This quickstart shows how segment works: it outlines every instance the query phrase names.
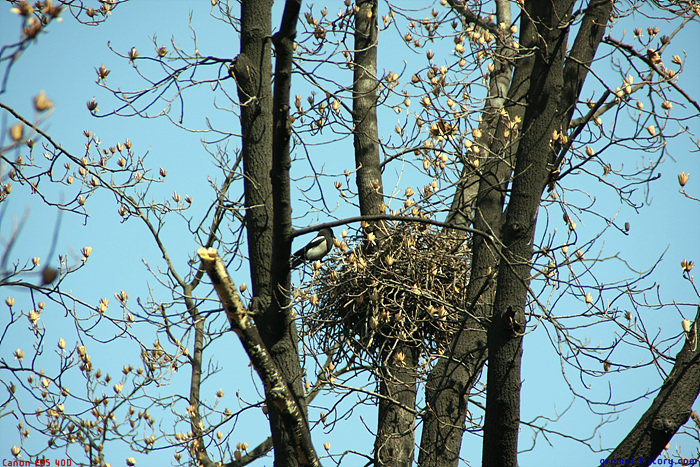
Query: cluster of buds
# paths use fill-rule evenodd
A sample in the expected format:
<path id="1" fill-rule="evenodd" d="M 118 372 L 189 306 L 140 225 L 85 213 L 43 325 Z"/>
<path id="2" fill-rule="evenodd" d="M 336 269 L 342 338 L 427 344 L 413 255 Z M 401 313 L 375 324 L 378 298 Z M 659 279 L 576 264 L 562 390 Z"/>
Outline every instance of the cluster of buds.
<path id="1" fill-rule="evenodd" d="M 92 369 L 92 365 L 89 354 L 87 354 L 86 348 L 83 344 L 77 347 L 78 355 L 82 363 L 80 367 L 82 371 L 90 372 Z"/>
<path id="2" fill-rule="evenodd" d="M 684 273 L 689 272 L 693 269 L 694 265 L 694 263 L 693 261 L 689 261 L 685 259 L 683 261 L 682 259 L 681 265 Z"/>
<path id="3" fill-rule="evenodd" d="M 521 118 L 517 115 L 511 119 L 508 115 L 504 108 L 501 111 L 503 116 L 505 120 L 505 124 L 504 135 L 507 138 L 511 136 L 511 133 L 516 134 L 519 128 L 521 122 Z M 503 115 L 503 111 L 505 114 Z"/>
<path id="4" fill-rule="evenodd" d="M 117 300 L 124 305 L 125 305 L 128 300 L 129 296 L 128 295 L 124 290 L 120 290 L 120 292 L 119 293 L 115 293 L 114 295 Z"/>
<path id="5" fill-rule="evenodd" d="M 106 77 L 110 74 L 110 70 L 106 69 L 106 67 L 103 63 L 97 70 L 98 80 L 98 82 L 106 79 Z"/>
<path id="6" fill-rule="evenodd" d="M 129 52 L 128 56 L 130 61 L 132 62 L 137 59 L 140 55 L 138 51 L 137 51 L 135 47 L 132 47 Z"/>
<path id="7" fill-rule="evenodd" d="M 35 310 L 30 310 L 27 316 L 32 326 L 36 328 L 38 322 L 40 318 L 40 313 Z"/>
<path id="8" fill-rule="evenodd" d="M 304 14 L 307 24 L 314 27 L 318 25 L 319 23 L 319 21 L 313 17 L 312 13 L 308 12 L 304 13 Z"/>
<path id="9" fill-rule="evenodd" d="M 54 6 L 51 0 L 44 2 L 38 2 L 33 6 L 28 3 L 24 0 L 16 3 L 16 7 L 11 8 L 10 11 L 25 17 L 26 25 L 23 29 L 23 33 L 26 38 L 31 39 L 35 38 L 41 30 L 43 26 L 47 25 L 51 20 L 59 17 L 62 11 L 62 6 Z M 39 10 L 40 18 L 35 17 L 37 13 L 35 7 Z"/>
<path id="10" fill-rule="evenodd" d="M 95 97 L 94 97 L 89 101 L 86 103 L 88 110 L 92 113 L 96 113 L 98 110 L 98 104 Z"/>
<path id="11" fill-rule="evenodd" d="M 556 130 L 554 130 L 551 137 L 550 141 L 550 145 L 554 145 L 558 143 L 558 144 L 563 146 L 567 144 L 568 142 L 568 135 L 564 132 L 560 132 Z"/>
<path id="12" fill-rule="evenodd" d="M 92 251 L 92 247 L 90 246 L 86 246 L 81 249 L 81 252 L 83 256 L 82 261 L 85 262 L 86 262 Z"/>
<path id="13" fill-rule="evenodd" d="M 237 448 L 234 452 L 234 457 L 236 461 L 241 461 L 242 457 L 242 452 L 243 452 L 247 451 L 249 446 L 247 442 L 242 443 L 238 442 L 240 443 L 237 443 Z"/>
<path id="14" fill-rule="evenodd" d="M 12 191 L 12 185 L 11 183 L 7 183 L 5 184 L 0 184 L 0 202 L 6 198 Z"/>
<path id="15" fill-rule="evenodd" d="M 395 85 L 399 83 L 399 76 L 396 72 L 390 71 L 386 76 L 385 78 L 387 83 L 391 86 Z"/>

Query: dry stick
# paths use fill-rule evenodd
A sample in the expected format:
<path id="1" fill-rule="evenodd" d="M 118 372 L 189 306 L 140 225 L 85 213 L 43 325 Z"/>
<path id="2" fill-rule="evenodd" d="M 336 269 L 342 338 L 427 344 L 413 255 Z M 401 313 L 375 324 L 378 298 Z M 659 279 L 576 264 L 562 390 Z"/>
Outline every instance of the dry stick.
<path id="1" fill-rule="evenodd" d="M 320 466 L 312 445 L 309 427 L 305 424 L 303 414 L 297 402 L 267 350 L 256 327 L 242 303 L 236 287 L 226 269 L 222 259 L 214 248 L 200 248 L 197 252 L 201 259 L 204 268 L 210 278 L 228 317 L 231 327 L 239 337 L 256 371 L 263 382 L 268 401 L 276 405 L 281 414 L 291 437 L 294 441 L 297 454 L 301 465 Z"/>

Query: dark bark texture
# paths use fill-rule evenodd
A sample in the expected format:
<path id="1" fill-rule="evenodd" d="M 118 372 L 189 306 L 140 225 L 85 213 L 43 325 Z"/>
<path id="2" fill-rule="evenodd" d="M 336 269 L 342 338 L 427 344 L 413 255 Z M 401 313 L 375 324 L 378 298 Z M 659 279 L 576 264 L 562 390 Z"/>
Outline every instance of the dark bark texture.
<path id="1" fill-rule="evenodd" d="M 531 70 L 529 92 L 523 122 L 523 132 L 518 147 L 510 197 L 505 213 L 505 221 L 502 232 L 502 256 L 497 271 L 497 283 L 493 313 L 488 335 L 489 360 L 487 384 L 487 403 L 484 429 L 483 466 L 504 466 L 517 465 L 517 445 L 519 429 L 521 377 L 520 372 L 530 269 L 535 226 L 542 193 L 556 162 L 556 148 L 550 143 L 553 131 L 566 132 L 586 74 L 586 68 L 594 56 L 603 34 L 612 6 L 611 1 L 594 1 L 590 3 L 570 57 L 566 57 L 566 46 L 574 1 L 565 0 L 552 2 L 525 2 L 527 15 L 534 27 L 523 29 L 522 42 L 534 49 L 534 63 Z"/>
<path id="2" fill-rule="evenodd" d="M 238 85 L 238 94 L 241 104 L 242 152 L 245 176 L 244 180 L 247 234 L 250 257 L 253 292 L 255 297 L 269 297 L 271 284 L 270 259 L 272 252 L 272 231 L 273 219 L 272 186 L 270 179 L 270 174 L 272 167 L 272 131 L 271 58 L 270 44 L 272 0 L 242 1 L 241 8 L 241 18 L 240 53 L 236 58 L 232 66 L 232 72 Z"/>
<path id="3" fill-rule="evenodd" d="M 611 465 L 613 460 L 635 458 L 636 465 L 649 465 L 648 461 L 659 456 L 672 437 L 688 420 L 692 411 L 692 407 L 700 392 L 700 349 L 698 344 L 700 320 L 700 306 L 694 321 L 690 327 L 690 332 L 686 333 L 686 342 L 678 354 L 672 371 L 666 379 L 653 403 L 630 432 L 608 458 Z M 643 463 L 638 458 L 644 459 Z"/>
<path id="4" fill-rule="evenodd" d="M 354 72 L 353 91 L 353 129 L 356 167 L 356 175 L 361 215 L 383 214 L 383 189 L 380 162 L 376 107 L 377 103 L 377 48 L 378 34 L 377 17 L 378 13 L 376 0 L 361 0 L 356 3 L 359 10 L 355 15 L 355 48 L 353 68 Z"/>
<path id="5" fill-rule="evenodd" d="M 287 387 L 300 416 L 307 422 L 296 329 L 287 305 L 289 298 L 279 291 L 290 290 L 288 267 L 278 267 L 283 261 L 288 264 L 291 236 L 291 207 L 289 195 L 289 132 L 287 124 L 291 62 L 291 49 L 298 13 L 298 2 L 289 2 L 285 11 L 282 28 L 275 41 L 281 58 L 276 70 L 280 75 L 280 83 L 276 84 L 273 107 L 271 51 L 271 0 L 241 2 L 241 52 L 232 65 L 232 72 L 238 84 L 238 93 L 241 105 L 242 149 L 245 177 L 246 224 L 253 292 L 253 300 L 250 307 L 262 340 Z M 302 455 L 294 439 L 299 433 L 290 433 L 284 412 L 272 392 L 266 391 L 276 467 L 307 465 L 312 461 L 306 454 Z"/>
<path id="6" fill-rule="evenodd" d="M 377 78 L 378 4 L 377 0 L 361 0 L 356 3 L 359 10 L 355 15 L 353 102 L 353 127 L 357 181 L 360 211 L 363 216 L 381 214 L 385 212 L 379 148 L 379 140 L 377 122 L 377 89 L 379 82 Z M 414 458 L 415 435 L 414 430 L 415 420 L 416 378 L 417 348 L 409 346 L 403 350 L 406 357 L 404 363 L 397 363 L 391 356 L 382 363 L 380 372 L 380 392 L 377 436 L 375 443 L 375 466 L 411 466 Z M 382 221 L 372 222 L 366 230 L 374 232 L 377 237 L 376 244 L 381 245 L 385 234 Z M 375 245 L 367 244 L 371 249 Z"/>
<path id="7" fill-rule="evenodd" d="M 395 351 L 401 352 L 404 357 L 403 361 L 399 362 L 393 356 L 389 356 L 386 363 L 380 368 L 380 394 L 390 399 L 380 399 L 378 405 L 378 430 L 375 440 L 375 465 L 380 466 L 405 467 L 411 467 L 413 463 L 415 439 L 415 416 L 413 412 L 416 401 L 416 370 L 419 354 L 418 350 L 415 346 L 405 345 Z"/>

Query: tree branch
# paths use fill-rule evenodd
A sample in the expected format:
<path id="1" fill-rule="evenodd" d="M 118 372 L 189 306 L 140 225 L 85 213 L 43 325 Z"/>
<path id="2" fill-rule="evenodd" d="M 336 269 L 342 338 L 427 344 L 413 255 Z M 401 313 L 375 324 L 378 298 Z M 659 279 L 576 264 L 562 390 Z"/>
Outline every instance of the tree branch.
<path id="1" fill-rule="evenodd" d="M 632 457 L 654 459 L 659 455 L 681 426 L 687 422 L 692 412 L 692 405 L 700 393 L 700 352 L 698 326 L 700 322 L 700 307 L 699 305 L 694 323 L 688 325 L 689 332 L 685 332 L 686 342 L 677 355 L 673 369 L 664 382 L 658 394 L 649 408 L 636 425 L 608 458 L 608 460 L 628 458 Z"/>
<path id="2" fill-rule="evenodd" d="M 303 410 L 297 402 L 264 344 L 256 326 L 243 305 L 237 290 L 216 250 L 212 248 L 199 248 L 198 254 L 202 260 L 202 264 L 211 280 L 223 306 L 232 329 L 238 336 L 256 371 L 263 382 L 268 403 L 275 405 L 279 410 L 300 464 L 304 466 L 320 466 L 313 447 L 309 430 Z"/>

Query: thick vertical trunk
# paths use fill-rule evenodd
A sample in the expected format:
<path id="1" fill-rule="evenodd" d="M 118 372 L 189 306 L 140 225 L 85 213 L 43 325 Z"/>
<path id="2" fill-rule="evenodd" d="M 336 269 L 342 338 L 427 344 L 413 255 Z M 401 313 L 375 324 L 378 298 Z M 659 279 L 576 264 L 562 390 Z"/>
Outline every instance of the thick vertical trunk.
<path id="1" fill-rule="evenodd" d="M 306 408 L 303 395 L 302 374 L 299 361 L 296 329 L 288 307 L 288 298 L 278 290 L 289 290 L 288 268 L 278 266 L 288 261 L 291 224 L 291 208 L 289 196 L 289 158 L 287 118 L 289 94 L 291 59 L 291 47 L 298 8 L 298 2 L 290 2 L 290 12 L 285 11 L 283 31 L 276 38 L 276 45 L 283 61 L 277 65 L 281 83 L 276 84 L 275 97 L 278 112 L 273 115 L 271 48 L 271 16 L 272 0 L 258 0 L 241 2 L 241 52 L 233 64 L 232 71 L 238 85 L 238 93 L 241 104 L 242 152 L 245 176 L 246 223 L 253 294 L 251 310 L 263 341 L 302 414 L 306 418 Z M 293 467 L 308 463 L 296 448 L 291 436 L 299 435 L 287 431 L 281 412 L 268 393 L 268 406 L 276 467 Z"/>
<path id="2" fill-rule="evenodd" d="M 419 464 L 429 466 L 454 466 L 458 464 L 468 393 L 482 366 L 486 356 L 495 348 L 499 350 L 493 360 L 502 363 L 496 380 L 489 379 L 489 397 L 499 394 L 492 406 L 510 407 L 512 412 L 504 417 L 495 428 L 489 430 L 485 444 L 493 440 L 499 443 L 490 452 L 497 453 L 494 459 L 485 455 L 484 465 L 508 465 L 515 460 L 519 406 L 519 362 L 521 349 L 519 335 L 513 333 L 513 326 L 521 325 L 527 290 L 519 278 L 528 276 L 531 253 L 528 245 L 531 240 L 542 187 L 549 173 L 548 163 L 552 160 L 548 142 L 552 130 L 564 128 L 573 111 L 585 74 L 585 64 L 590 62 L 602 35 L 610 10 L 610 1 L 593 1 L 572 51 L 577 57 L 564 68 L 561 45 L 566 41 L 566 28 L 548 27 L 552 32 L 545 35 L 537 30 L 546 15 L 539 14 L 537 23 L 533 22 L 530 15 L 522 15 L 520 40 L 523 50 L 531 50 L 542 46 L 540 39 L 545 37 L 549 56 L 535 67 L 535 58 L 530 54 L 525 54 L 517 60 L 506 102 L 503 106 L 510 120 L 525 120 L 525 108 L 539 107 L 529 117 L 530 122 L 538 118 L 538 125 L 549 128 L 538 135 L 528 134 L 531 146 L 536 139 L 539 146 L 528 149 L 529 155 L 520 157 L 519 187 L 511 192 L 510 220 L 505 232 L 501 232 L 505 194 L 511 179 L 511 169 L 520 148 L 519 135 L 511 134 L 511 140 L 503 136 L 503 127 L 500 122 L 493 123 L 488 114 L 499 108 L 498 101 L 508 75 L 502 67 L 508 67 L 508 59 L 496 65 L 493 86 L 489 89 L 493 97 L 487 104 L 483 121 L 484 141 L 479 141 L 488 152 L 479 183 L 476 199 L 469 204 L 469 180 L 462 180 L 456 194 L 449 220 L 457 225 L 472 220 L 476 228 L 509 243 L 504 254 L 510 260 L 500 265 L 506 269 L 498 274 L 500 294 L 494 298 L 495 289 L 489 279 L 497 269 L 499 255 L 495 245 L 487 244 L 484 239 L 475 238 L 467 303 L 473 317 L 466 317 L 463 328 L 453 341 L 453 345 L 446 357 L 441 359 L 430 374 L 426 389 L 426 399 L 429 406 L 425 416 Z M 483 320 L 491 317 L 495 299 L 494 323 L 499 326 L 489 338 L 488 353 L 484 349 L 485 344 Z M 498 21 L 507 24 L 507 5 L 499 1 Z M 530 92 L 531 80 L 536 72 L 540 90 Z M 557 2 L 557 13 L 566 12 L 570 2 Z M 550 76 L 546 70 L 555 59 L 558 71 Z M 562 69 L 567 79 L 552 90 L 552 79 L 561 81 Z M 518 264 L 522 270 L 513 276 L 513 264 Z M 549 101 L 540 94 L 543 90 L 550 92 Z M 559 99 L 565 100 L 558 108 L 554 102 Z M 521 167 L 533 167 L 537 171 L 525 171 Z M 553 16 L 546 20 L 557 26 Z M 513 203 L 514 196 L 519 196 L 521 201 Z M 519 289 L 513 286 L 513 281 L 519 281 Z"/>
<path id="3" fill-rule="evenodd" d="M 380 369 L 380 394 L 390 399 L 380 399 L 378 405 L 378 430 L 375 441 L 375 466 L 408 467 L 413 466 L 414 451 L 415 413 L 414 409 L 416 400 L 416 370 L 419 354 L 418 350 L 415 346 L 405 345 L 394 352 L 401 352 L 404 358 L 400 361 L 396 359 L 394 355 L 390 356 Z"/>
<path id="4" fill-rule="evenodd" d="M 353 125 L 356 167 L 356 180 L 358 188 L 361 215 L 371 215 L 384 213 L 383 187 L 380 162 L 376 106 L 377 102 L 377 67 L 378 13 L 376 0 L 361 0 L 356 3 L 359 10 L 355 15 L 355 41 L 353 95 Z M 386 397 L 379 400 L 378 430 L 375 445 L 375 465 L 410 466 L 413 462 L 415 439 L 414 435 L 416 387 L 416 366 L 418 355 L 416 348 L 405 346 L 405 361 L 399 364 L 391 356 L 379 369 L 380 395 Z M 379 244 L 383 239 L 383 228 L 372 228 Z M 406 410 L 401 407 L 407 406 L 412 410 Z"/>
<path id="5" fill-rule="evenodd" d="M 271 56 L 270 45 L 272 0 L 257 0 L 241 2 L 241 37 L 240 52 L 232 67 L 232 71 L 238 85 L 238 93 L 241 104 L 242 152 L 245 176 L 244 181 L 246 216 L 246 226 L 254 297 L 269 297 L 271 285 L 270 263 L 272 240 L 273 212 L 270 174 L 272 167 L 272 107 L 271 82 Z"/>
<path id="6" fill-rule="evenodd" d="M 419 459 L 419 465 L 429 467 L 456 467 L 459 463 L 459 456 L 465 425 L 468 395 L 479 376 L 487 357 L 486 325 L 492 313 L 495 288 L 493 280 L 499 257 L 498 246 L 479 236 L 474 236 L 470 276 L 460 331 L 452 338 L 452 345 L 431 370 L 426 383 L 426 410 L 423 416 L 423 430 Z M 485 136 L 477 142 L 480 147 L 480 173 L 474 175 L 478 181 L 474 182 L 466 168 L 458 186 L 448 219 L 449 224 L 458 226 L 473 224 L 474 228 L 488 233 L 495 239 L 500 239 L 506 191 L 509 185 L 518 134 L 515 130 L 505 138 L 503 120 L 495 117 L 504 108 L 512 122 L 523 117 L 528 89 L 532 61 L 528 53 L 518 59 L 516 69 L 512 71 L 513 50 L 510 46 L 510 36 L 500 36 L 499 41 L 499 55 L 489 88 L 490 96 L 485 105 L 482 132 Z M 505 1 L 497 1 L 497 17 L 499 23 L 510 24 L 510 4 Z M 521 30 L 528 27 L 525 16 L 521 21 Z M 470 193 L 475 182 L 477 189 L 474 199 Z"/>
<path id="7" fill-rule="evenodd" d="M 528 104 L 523 123 L 523 133 L 518 146 L 510 200 L 505 212 L 505 221 L 502 231 L 502 257 L 497 270 L 497 282 L 493 313 L 488 333 L 489 361 L 487 383 L 487 403 L 484 427 L 483 466 L 517 465 L 517 451 L 520 416 L 521 364 L 523 337 L 525 330 L 525 310 L 527 299 L 535 230 L 541 195 L 553 169 L 552 164 L 556 158 L 551 139 L 554 131 L 566 131 L 568 124 L 567 113 L 577 101 L 567 102 L 564 95 L 564 65 L 568 35 L 568 22 L 574 2 L 567 0 L 547 4 L 540 2 L 526 2 L 527 17 L 530 17 L 537 31 L 527 31 L 524 41 L 535 45 L 535 61 L 531 76 Z"/>
<path id="8" fill-rule="evenodd" d="M 353 68 L 354 73 L 353 90 L 353 127 L 356 168 L 356 178 L 359 196 L 360 210 L 362 215 L 380 214 L 384 212 L 383 205 L 383 190 L 380 166 L 379 144 L 376 107 L 377 103 L 377 88 L 379 84 L 377 77 L 377 43 L 378 37 L 377 14 L 377 0 L 361 0 L 356 3 L 359 10 L 355 15 L 355 48 Z"/>

